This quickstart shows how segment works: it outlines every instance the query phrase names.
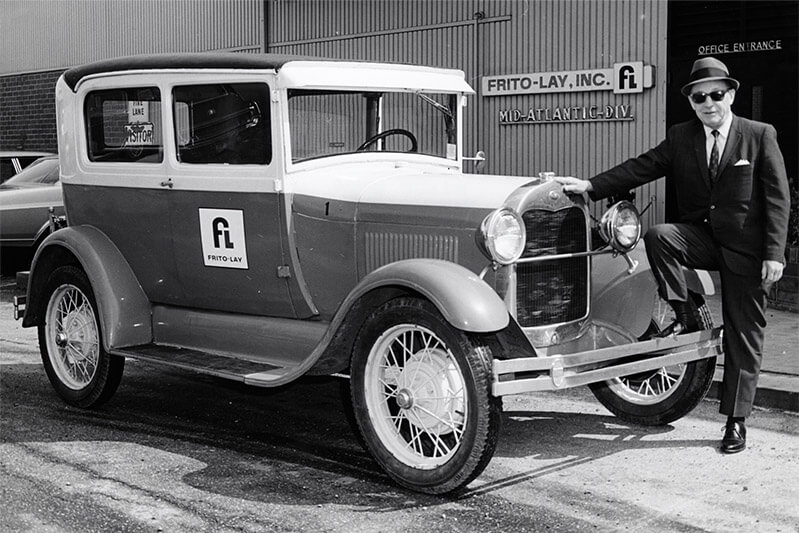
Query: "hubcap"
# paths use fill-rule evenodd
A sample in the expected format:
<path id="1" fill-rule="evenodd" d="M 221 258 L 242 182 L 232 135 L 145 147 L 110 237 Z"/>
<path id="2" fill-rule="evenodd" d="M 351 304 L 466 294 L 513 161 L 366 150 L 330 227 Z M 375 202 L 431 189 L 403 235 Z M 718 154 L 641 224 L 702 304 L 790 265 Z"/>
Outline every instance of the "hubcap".
<path id="1" fill-rule="evenodd" d="M 382 443 L 392 455 L 413 468 L 432 469 L 445 463 L 456 453 L 462 443 L 468 415 L 468 401 L 465 382 L 454 356 L 443 341 L 432 331 L 414 324 L 402 324 L 388 329 L 375 343 L 369 355 L 365 371 L 365 398 L 373 426 Z"/>
<path id="2" fill-rule="evenodd" d="M 410 391 L 406 389 L 401 389 L 397 394 L 397 403 L 400 408 L 404 409 L 408 409 L 412 407 L 413 403 L 413 397 Z"/>
<path id="3" fill-rule="evenodd" d="M 100 358 L 99 341 L 99 332 L 92 305 L 81 290 L 73 285 L 65 284 L 54 291 L 48 303 L 46 318 L 45 331 L 48 354 L 52 367 L 61 383 L 70 389 L 79 390 L 89 385 L 94 378 Z"/>
<path id="4" fill-rule="evenodd" d="M 60 333 L 56 334 L 55 339 L 56 345 L 62 348 L 66 346 L 68 342 L 68 340 L 67 335 L 62 332 L 58 332 Z"/>

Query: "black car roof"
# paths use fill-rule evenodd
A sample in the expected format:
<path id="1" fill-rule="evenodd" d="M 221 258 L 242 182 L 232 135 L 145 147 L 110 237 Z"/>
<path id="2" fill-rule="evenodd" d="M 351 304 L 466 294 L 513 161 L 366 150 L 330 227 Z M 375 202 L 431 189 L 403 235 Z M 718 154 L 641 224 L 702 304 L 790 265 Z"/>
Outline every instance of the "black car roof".
<path id="1" fill-rule="evenodd" d="M 214 52 L 212 53 L 177 53 L 128 56 L 102 60 L 68 69 L 64 74 L 64 78 L 68 86 L 74 91 L 78 83 L 84 78 L 94 74 L 134 70 L 173 69 L 208 69 L 221 68 L 244 69 L 271 69 L 278 70 L 286 63 L 293 60 L 326 60 L 324 59 L 297 55 L 234 53 Z"/>

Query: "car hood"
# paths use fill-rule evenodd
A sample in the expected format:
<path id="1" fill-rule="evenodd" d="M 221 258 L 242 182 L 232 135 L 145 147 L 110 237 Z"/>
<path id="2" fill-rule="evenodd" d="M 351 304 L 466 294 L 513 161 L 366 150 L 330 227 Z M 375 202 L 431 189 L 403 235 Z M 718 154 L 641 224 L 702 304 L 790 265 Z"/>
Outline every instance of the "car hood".
<path id="1" fill-rule="evenodd" d="M 525 178 L 505 176 L 440 173 L 418 173 L 386 177 L 374 181 L 364 188 L 359 199 L 360 205 L 381 204 L 414 205 L 432 207 L 442 207 L 495 209 L 502 206 L 504 202 L 513 191 L 531 180 Z"/>
<path id="2" fill-rule="evenodd" d="M 296 195 L 345 202 L 357 210 L 357 220 L 384 219 L 387 210 L 413 206 L 419 208 L 445 208 L 489 210 L 501 207 L 513 191 L 531 182 L 532 178 L 493 175 L 463 174 L 459 172 L 416 165 L 377 164 L 361 165 L 354 164 L 305 172 L 292 178 L 292 192 Z"/>

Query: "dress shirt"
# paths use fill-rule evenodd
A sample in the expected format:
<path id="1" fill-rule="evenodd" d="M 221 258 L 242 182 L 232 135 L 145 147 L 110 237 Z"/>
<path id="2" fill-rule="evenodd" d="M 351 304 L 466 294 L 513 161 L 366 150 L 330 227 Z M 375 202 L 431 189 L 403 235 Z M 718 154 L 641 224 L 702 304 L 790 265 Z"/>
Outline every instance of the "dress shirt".
<path id="1" fill-rule="evenodd" d="M 732 123 L 732 113 L 728 113 L 728 116 L 722 125 L 715 129 L 719 132 L 718 141 L 719 159 L 722 158 Z M 715 139 L 712 134 L 713 128 L 703 125 L 704 130 L 706 137 L 706 161 L 709 165 L 711 151 Z"/>

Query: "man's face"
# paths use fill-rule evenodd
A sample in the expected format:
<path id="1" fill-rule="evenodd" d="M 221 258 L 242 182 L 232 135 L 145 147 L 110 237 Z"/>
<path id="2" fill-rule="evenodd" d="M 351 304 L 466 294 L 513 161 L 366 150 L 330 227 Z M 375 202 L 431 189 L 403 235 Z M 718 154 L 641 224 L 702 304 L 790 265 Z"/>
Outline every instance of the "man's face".
<path id="1" fill-rule="evenodd" d="M 697 84 L 691 87 L 689 101 L 691 106 L 702 123 L 710 128 L 715 129 L 719 128 L 731 112 L 731 106 L 734 101 L 735 95 L 735 90 L 726 81 L 710 81 Z M 718 91 L 725 91 L 723 98 L 719 101 L 714 101 L 709 95 Z M 705 97 L 703 103 L 696 103 L 691 97 L 701 93 L 705 93 Z"/>

